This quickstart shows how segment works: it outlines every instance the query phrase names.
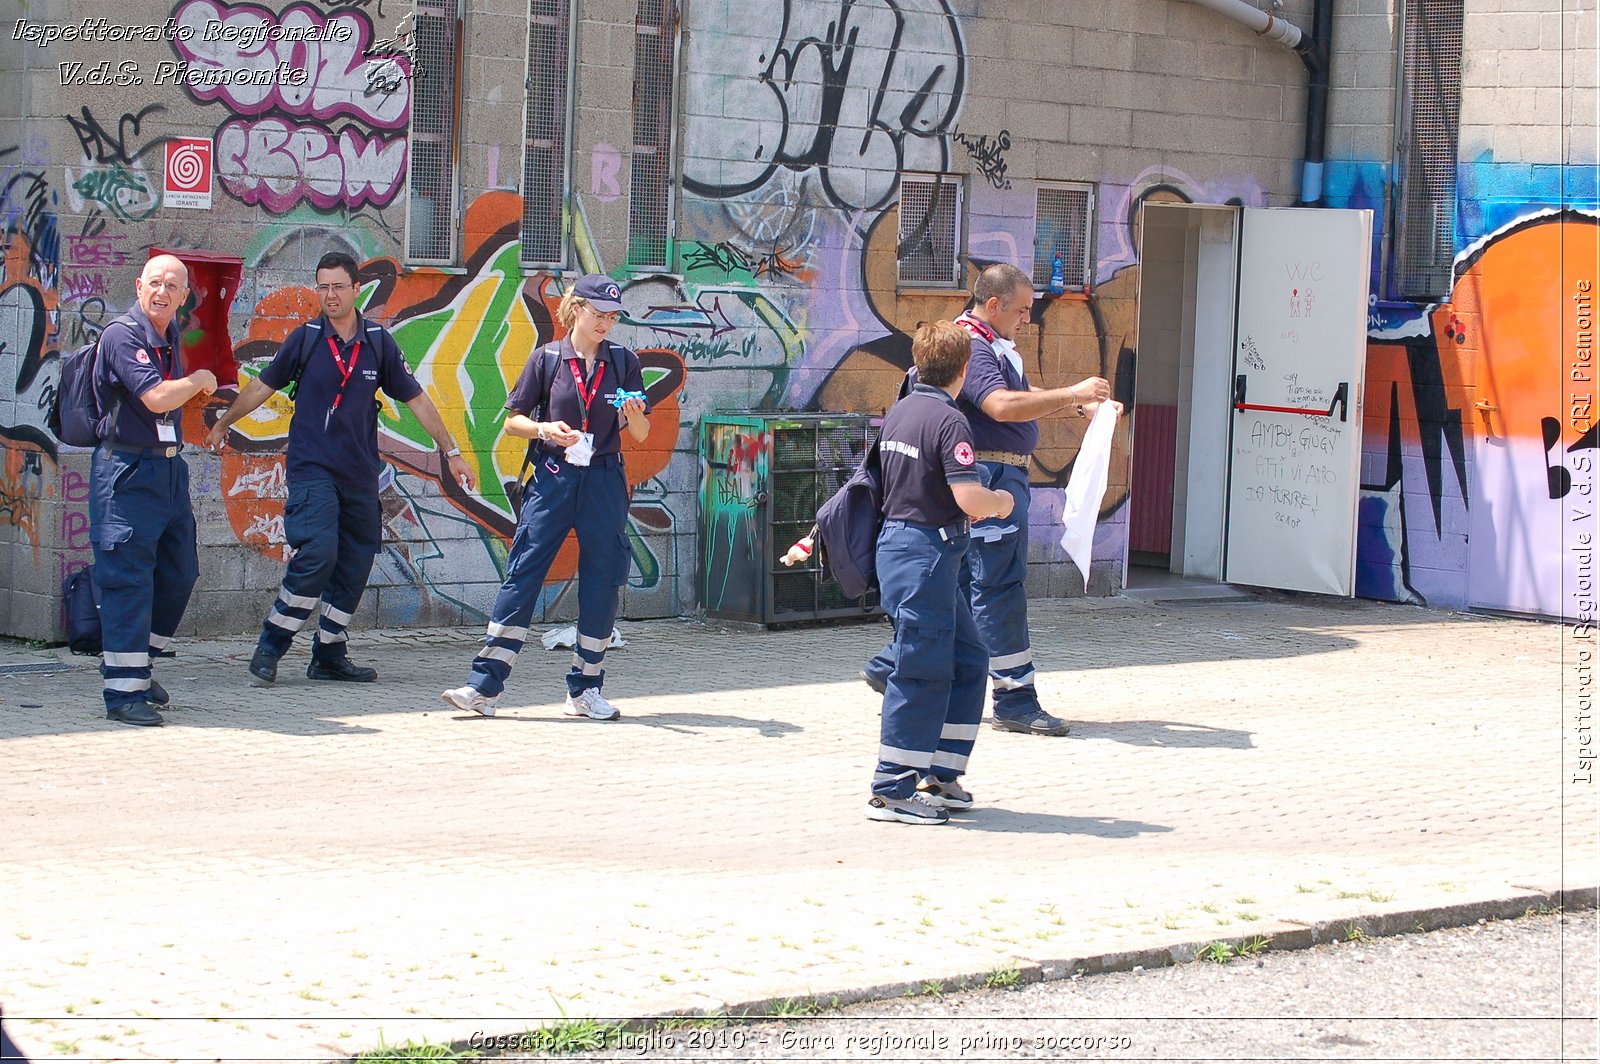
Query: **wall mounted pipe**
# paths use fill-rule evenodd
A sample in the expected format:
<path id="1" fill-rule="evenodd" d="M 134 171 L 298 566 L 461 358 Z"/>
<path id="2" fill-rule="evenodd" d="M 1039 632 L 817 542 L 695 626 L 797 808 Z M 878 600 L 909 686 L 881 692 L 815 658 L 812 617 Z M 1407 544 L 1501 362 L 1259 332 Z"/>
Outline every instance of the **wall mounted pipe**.
<path id="1" fill-rule="evenodd" d="M 1314 33 L 1307 35 L 1292 23 L 1260 10 L 1244 0 L 1191 0 L 1247 27 L 1260 36 L 1284 45 L 1297 53 L 1308 71 L 1308 93 L 1300 206 L 1316 206 L 1322 199 L 1329 88 L 1329 62 L 1333 24 L 1333 0 L 1315 0 L 1313 15 Z"/>

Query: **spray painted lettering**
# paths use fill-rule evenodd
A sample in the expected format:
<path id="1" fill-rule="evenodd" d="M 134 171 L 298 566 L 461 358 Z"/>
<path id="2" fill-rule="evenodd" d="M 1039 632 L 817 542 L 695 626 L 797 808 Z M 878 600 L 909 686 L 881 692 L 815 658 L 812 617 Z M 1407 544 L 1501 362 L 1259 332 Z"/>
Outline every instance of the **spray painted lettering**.
<path id="1" fill-rule="evenodd" d="M 405 185 L 406 145 L 402 138 L 368 137 L 348 126 L 335 135 L 318 126 L 294 124 L 276 117 L 250 123 L 230 119 L 216 133 L 217 173 L 224 188 L 247 204 L 257 204 L 274 213 L 288 212 L 304 200 L 323 210 L 389 205 Z"/>
<path id="2" fill-rule="evenodd" d="M 367 16 L 347 9 L 327 17 L 310 5 L 296 2 L 280 13 L 252 4 L 225 4 L 209 0 L 187 0 L 174 11 L 178 26 L 195 30 L 190 40 L 173 40 L 172 48 L 195 71 L 276 71 L 280 65 L 306 74 L 301 84 L 291 84 L 289 78 L 251 78 L 268 84 L 236 83 L 238 79 L 197 77 L 186 82 L 186 91 L 199 102 L 223 102 L 239 115 L 259 115 L 272 111 L 327 120 L 346 115 L 378 129 L 405 129 L 409 116 L 409 93 L 369 93 L 366 56 L 376 36 Z M 285 40 L 264 40 L 254 31 L 263 24 L 283 29 Z M 403 56 L 389 60 L 409 70 L 409 63 Z"/>

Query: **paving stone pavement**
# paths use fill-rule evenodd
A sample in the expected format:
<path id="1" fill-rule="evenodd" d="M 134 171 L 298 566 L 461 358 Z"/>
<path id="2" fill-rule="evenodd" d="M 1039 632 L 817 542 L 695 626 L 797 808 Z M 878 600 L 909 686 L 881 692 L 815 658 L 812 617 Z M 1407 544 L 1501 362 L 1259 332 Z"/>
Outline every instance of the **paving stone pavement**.
<path id="1" fill-rule="evenodd" d="M 863 815 L 880 703 L 856 675 L 888 629 L 875 624 L 765 632 L 681 620 L 627 624 L 605 688 L 626 716 L 610 725 L 560 715 L 567 653 L 529 649 L 495 719 L 465 716 L 441 704 L 437 691 L 461 683 L 479 630 L 373 631 L 354 635 L 352 657 L 381 671 L 376 686 L 309 682 L 298 645 L 269 692 L 246 686 L 247 638 L 186 644 L 156 672 L 175 698 L 164 729 L 134 729 L 104 720 L 91 660 L 15 647 L 0 656 L 0 1003 L 22 1048 L 46 1058 L 325 1060 L 396 1041 L 519 1032 L 543 1018 L 639 1016 L 1041 965 L 1060 973 L 1088 958 L 1495 898 L 1596 884 L 1596 788 L 1574 783 L 1581 653 L 1594 648 L 1563 626 L 1311 597 L 1268 595 L 1226 603 L 1152 604 L 1125 599 L 1035 602 L 1034 641 L 1044 704 L 1077 723 L 1063 740 L 983 731 L 967 781 L 981 807 L 936 830 L 869 822 Z M 55 674 L 9 673 L 7 664 L 72 663 Z"/>

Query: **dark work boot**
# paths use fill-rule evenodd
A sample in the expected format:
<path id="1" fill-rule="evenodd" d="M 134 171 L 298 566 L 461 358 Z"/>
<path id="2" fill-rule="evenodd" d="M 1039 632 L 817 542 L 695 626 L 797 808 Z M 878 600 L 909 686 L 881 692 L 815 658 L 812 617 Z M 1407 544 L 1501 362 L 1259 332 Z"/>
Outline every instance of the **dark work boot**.
<path id="1" fill-rule="evenodd" d="M 279 657 L 273 654 L 265 647 L 258 645 L 252 656 L 248 668 L 252 677 L 251 686 L 263 687 L 268 686 L 275 682 Z"/>
<path id="2" fill-rule="evenodd" d="M 376 682 L 377 672 L 372 668 L 353 665 L 347 658 L 341 657 L 336 659 L 318 660 L 314 658 L 308 666 L 306 675 L 309 679 L 367 683 Z"/>

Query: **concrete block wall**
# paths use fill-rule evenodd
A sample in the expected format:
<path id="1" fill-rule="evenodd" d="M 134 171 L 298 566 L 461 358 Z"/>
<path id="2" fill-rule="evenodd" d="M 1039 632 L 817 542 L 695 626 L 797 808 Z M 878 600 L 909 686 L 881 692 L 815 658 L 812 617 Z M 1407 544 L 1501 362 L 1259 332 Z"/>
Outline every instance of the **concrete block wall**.
<path id="1" fill-rule="evenodd" d="M 145 74 L 180 57 L 240 63 L 220 42 L 205 53 L 166 39 L 108 44 L 0 42 L 8 89 L 0 110 L 0 165 L 8 270 L 0 311 L 0 376 L 37 364 L 0 403 L 0 434 L 14 461 L 40 461 L 43 502 L 58 498 L 76 459 L 39 434 L 40 399 L 52 384 L 56 352 L 86 340 L 132 300 L 131 278 L 151 245 L 236 254 L 245 270 L 229 323 L 239 360 L 257 366 L 315 305 L 308 286 L 316 258 L 331 245 L 367 264 L 369 310 L 393 329 L 459 439 L 468 442 L 487 488 L 473 501 L 443 498 L 425 439 L 393 411 L 383 441 L 396 478 L 385 491 L 386 543 L 361 617 L 382 625 L 480 619 L 498 584 L 512 517 L 497 486 L 516 474 L 521 456 L 496 438 L 499 399 L 549 325 L 562 286 L 578 273 L 606 269 L 624 282 L 628 316 L 618 335 L 645 354 L 658 407 L 649 443 L 629 452 L 637 565 L 623 600 L 630 617 L 696 609 L 697 503 L 702 475 L 694 428 L 706 414 L 748 409 L 882 410 L 894 393 L 918 323 L 960 311 L 961 291 L 902 285 L 897 276 L 899 173 L 951 173 L 962 184 L 962 269 L 1002 260 L 1032 268 L 1035 195 L 1042 182 L 1082 182 L 1093 189 L 1090 289 L 1042 302 L 1020 345 L 1035 381 L 1052 386 L 1103 373 L 1130 399 L 1139 273 L 1137 209 L 1148 198 L 1281 206 L 1297 195 L 1306 77 L 1295 55 L 1186 0 L 1085 4 L 1038 0 L 953 0 L 907 5 L 682 0 L 678 61 L 672 270 L 633 270 L 626 264 L 637 4 L 626 0 L 574 0 L 568 268 L 559 274 L 518 265 L 528 7 L 522 0 L 463 0 L 457 261 L 439 269 L 405 261 L 406 178 L 382 153 L 408 134 L 392 103 L 365 94 L 335 61 L 397 35 L 405 5 L 343 9 L 355 43 L 327 45 L 305 91 L 265 102 L 239 87 L 61 85 L 61 64 L 110 58 Z M 1472 4 L 1468 46 L 1497 58 L 1473 61 L 1463 112 L 1471 142 L 1516 155 L 1528 184 L 1549 183 L 1548 118 L 1570 121 L 1593 95 L 1592 73 L 1550 81 L 1551 45 L 1587 31 L 1594 14 L 1544 17 L 1536 5 Z M 282 546 L 271 537 L 281 430 L 263 419 L 239 463 L 196 457 L 204 578 L 191 621 L 217 631 L 253 629 L 276 584 Z M 1331 142 L 1347 204 L 1375 187 L 1363 166 L 1382 167 L 1392 135 L 1394 5 L 1340 0 Z M 1035 565 L 1048 593 L 1073 593 L 1053 522 L 1082 423 L 1048 419 L 1034 474 Z M 209 211 L 176 209 L 160 199 L 163 137 L 215 136 L 222 178 Z M 10 631 L 48 629 L 63 546 L 21 544 L 10 527 Z M 1127 434 L 1113 463 L 1092 587 L 1113 587 L 1125 546 Z M 241 16 L 222 0 L 129 0 L 119 26 Z M 570 559 L 557 565 L 541 607 L 552 619 L 571 614 Z M 60 0 L 28 8 L 33 21 L 71 23 L 83 15 Z M 1292 0 L 1277 13 L 1309 29 L 1312 0 Z M 1581 132 L 1566 139 L 1575 158 L 1586 150 Z M 1495 122 L 1500 107 L 1514 107 L 1518 122 Z"/>

